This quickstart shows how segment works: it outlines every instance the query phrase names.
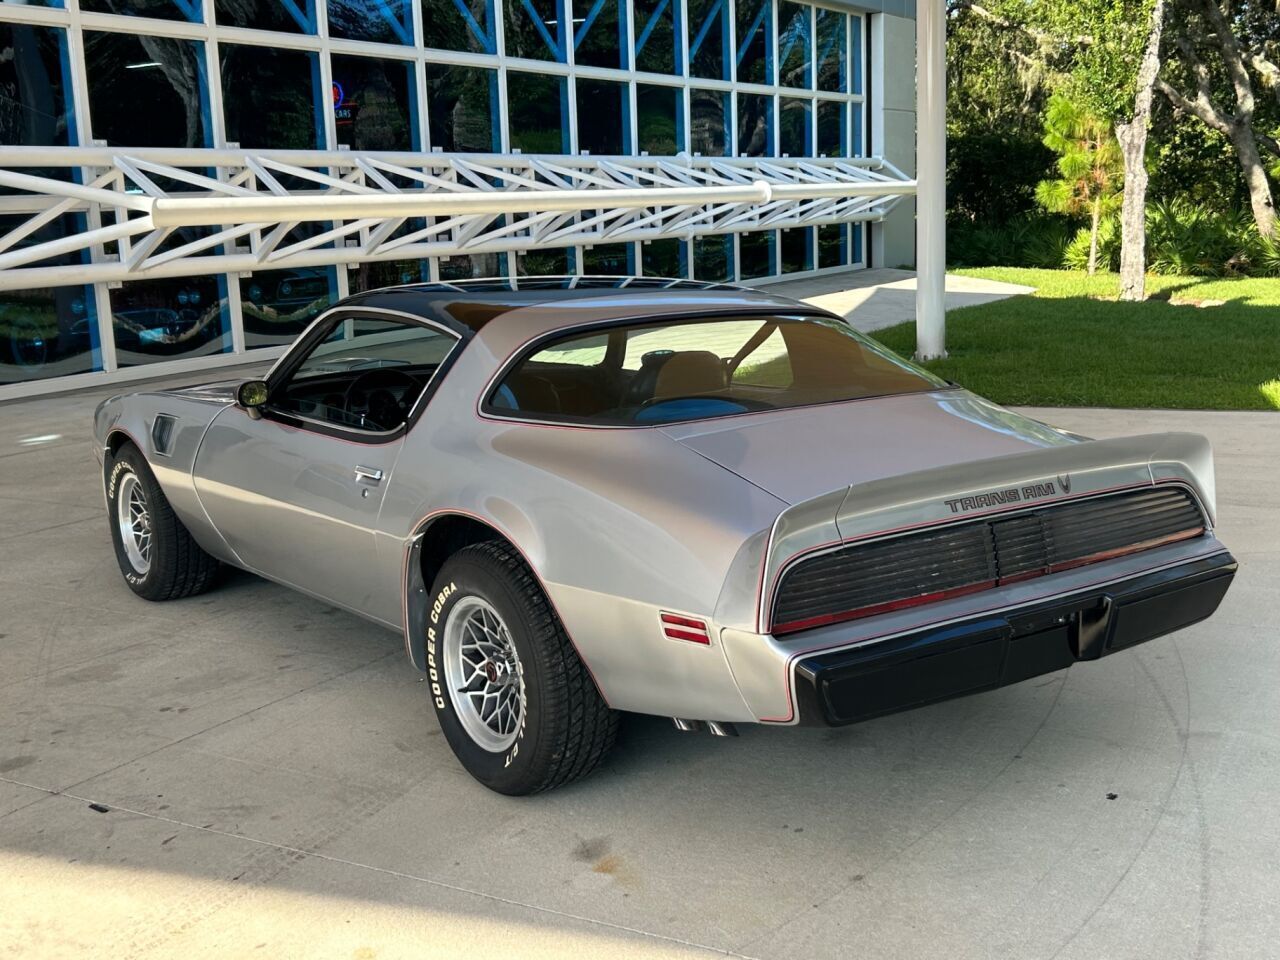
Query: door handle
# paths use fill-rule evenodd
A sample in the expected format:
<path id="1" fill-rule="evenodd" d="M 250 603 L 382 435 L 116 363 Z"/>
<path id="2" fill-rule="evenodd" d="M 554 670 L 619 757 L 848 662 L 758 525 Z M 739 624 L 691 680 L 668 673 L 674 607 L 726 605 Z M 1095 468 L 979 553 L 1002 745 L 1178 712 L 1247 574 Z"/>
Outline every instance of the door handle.
<path id="1" fill-rule="evenodd" d="M 354 475 L 357 482 L 373 485 L 379 484 L 382 480 L 384 475 L 382 470 L 358 465 L 354 467 Z"/>

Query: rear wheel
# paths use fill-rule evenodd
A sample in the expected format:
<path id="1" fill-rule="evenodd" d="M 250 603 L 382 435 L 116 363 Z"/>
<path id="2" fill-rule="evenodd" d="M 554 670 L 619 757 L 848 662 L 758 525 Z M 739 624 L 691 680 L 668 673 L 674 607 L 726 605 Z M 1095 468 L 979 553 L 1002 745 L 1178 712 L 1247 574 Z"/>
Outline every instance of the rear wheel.
<path id="1" fill-rule="evenodd" d="M 605 704 L 543 592 L 520 556 L 503 542 L 491 541 L 466 547 L 447 560 L 434 585 L 434 602 L 427 622 L 427 651 L 432 693 L 441 727 L 456 756 L 473 777 L 497 792 L 512 795 L 531 794 L 571 782 L 593 771 L 617 738 L 618 715 Z"/>
<path id="2" fill-rule="evenodd" d="M 141 452 L 131 443 L 126 443 L 113 455 L 108 455 L 104 465 L 109 517 L 113 543 L 122 575 L 134 593 L 146 599 L 156 601 L 176 599 L 202 593 L 213 585 L 220 563 L 200 548 L 174 513 Z"/>

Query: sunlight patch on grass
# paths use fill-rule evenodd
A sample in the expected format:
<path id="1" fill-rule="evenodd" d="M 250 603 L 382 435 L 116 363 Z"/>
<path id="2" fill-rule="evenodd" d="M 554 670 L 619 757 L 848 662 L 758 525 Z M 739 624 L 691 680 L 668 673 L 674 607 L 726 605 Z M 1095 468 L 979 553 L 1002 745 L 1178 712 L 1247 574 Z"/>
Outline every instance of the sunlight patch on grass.
<path id="1" fill-rule="evenodd" d="M 1259 391 L 1267 402 L 1274 408 L 1280 410 L 1280 379 L 1273 379 L 1259 385 Z"/>

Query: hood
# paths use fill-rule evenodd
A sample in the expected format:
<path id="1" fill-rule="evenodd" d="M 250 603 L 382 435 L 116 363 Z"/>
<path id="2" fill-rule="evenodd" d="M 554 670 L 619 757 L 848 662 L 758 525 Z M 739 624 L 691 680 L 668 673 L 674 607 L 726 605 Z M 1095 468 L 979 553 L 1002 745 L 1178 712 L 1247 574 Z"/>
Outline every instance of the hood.
<path id="1" fill-rule="evenodd" d="M 1080 439 L 997 406 L 960 388 L 871 399 L 673 425 L 662 429 L 669 437 L 792 505 L 844 487 L 913 472 L 1075 443 Z"/>

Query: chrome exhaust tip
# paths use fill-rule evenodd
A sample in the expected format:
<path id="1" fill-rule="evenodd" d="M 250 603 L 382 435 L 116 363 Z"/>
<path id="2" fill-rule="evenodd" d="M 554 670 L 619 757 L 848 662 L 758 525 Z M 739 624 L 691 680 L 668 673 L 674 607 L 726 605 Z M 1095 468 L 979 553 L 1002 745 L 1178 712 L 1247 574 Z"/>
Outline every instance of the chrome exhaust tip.
<path id="1" fill-rule="evenodd" d="M 719 737 L 735 737 L 739 736 L 736 726 L 732 723 L 728 722 L 707 721 L 707 727 L 712 735 Z"/>
<path id="2" fill-rule="evenodd" d="M 676 729 L 682 732 L 698 732 L 701 728 L 701 721 L 676 717 L 672 717 L 672 721 Z"/>

